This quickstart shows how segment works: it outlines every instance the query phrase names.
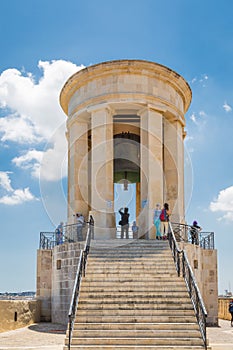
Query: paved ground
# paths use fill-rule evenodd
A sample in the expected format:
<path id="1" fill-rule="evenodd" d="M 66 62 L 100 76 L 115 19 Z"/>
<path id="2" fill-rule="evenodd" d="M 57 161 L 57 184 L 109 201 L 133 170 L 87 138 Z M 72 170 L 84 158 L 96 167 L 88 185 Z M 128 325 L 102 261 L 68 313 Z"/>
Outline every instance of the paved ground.
<path id="1" fill-rule="evenodd" d="M 64 342 L 65 336 L 65 329 L 63 326 L 49 323 L 38 323 L 31 326 L 8 332 L 0 333 L 0 350 L 62 350 Z M 215 327 L 207 328 L 207 333 L 209 341 L 209 344 L 212 348 L 212 350 L 233 350 L 233 327 L 230 327 L 230 321 L 220 320 L 219 323 L 219 327 Z"/>
<path id="2" fill-rule="evenodd" d="M 66 332 L 65 327 L 56 324 L 46 323 L 37 323 L 39 324 L 34 324 L 28 327 L 22 328 L 12 331 L 0 333 L 0 350 L 62 350 L 64 345 L 65 333 Z"/>
<path id="3" fill-rule="evenodd" d="M 230 326 L 230 321 L 223 320 L 219 320 L 219 327 L 208 327 L 207 330 L 207 336 L 209 340 L 209 344 L 212 348 L 212 350 L 233 350 L 233 327 Z"/>

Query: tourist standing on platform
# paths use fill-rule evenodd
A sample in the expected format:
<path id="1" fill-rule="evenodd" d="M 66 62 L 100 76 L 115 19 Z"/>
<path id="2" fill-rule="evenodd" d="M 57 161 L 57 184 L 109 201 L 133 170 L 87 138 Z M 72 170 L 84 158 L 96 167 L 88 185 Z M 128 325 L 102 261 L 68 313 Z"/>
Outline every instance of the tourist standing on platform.
<path id="1" fill-rule="evenodd" d="M 55 231 L 56 237 L 56 245 L 62 244 L 63 242 L 63 222 L 60 222 L 60 223 L 57 227 Z"/>
<path id="2" fill-rule="evenodd" d="M 233 327 L 233 299 L 232 299 L 229 304 L 229 311 L 231 315 L 231 327 Z"/>
<path id="3" fill-rule="evenodd" d="M 124 238 L 124 232 L 126 232 L 126 239 L 130 238 L 129 237 L 128 233 L 129 229 L 129 218 L 130 214 L 128 212 L 128 208 L 124 208 L 124 212 L 123 213 L 123 208 L 120 208 L 119 212 L 121 216 L 121 219 L 119 223 L 121 227 L 121 238 Z"/>
<path id="4" fill-rule="evenodd" d="M 161 233 L 160 229 L 161 224 L 160 220 L 161 208 L 160 204 L 156 204 L 156 207 L 154 211 L 153 221 L 156 231 L 156 239 L 161 239 Z"/>
<path id="5" fill-rule="evenodd" d="M 167 239 L 168 231 L 168 225 L 170 213 L 169 207 L 168 203 L 164 203 L 164 205 L 160 215 L 161 227 L 161 233 L 162 239 Z"/>
<path id="6" fill-rule="evenodd" d="M 84 224 L 84 218 L 82 214 L 81 213 L 77 213 L 76 216 L 77 232 L 77 240 L 79 241 L 83 241 L 83 236 L 82 231 Z"/>
<path id="7" fill-rule="evenodd" d="M 136 221 L 133 221 L 132 230 L 133 235 L 133 239 L 137 239 L 138 238 L 138 234 L 139 228 L 136 224 Z"/>
<path id="8" fill-rule="evenodd" d="M 192 243 L 193 244 L 199 245 L 199 231 L 203 230 L 202 229 L 199 225 L 198 227 L 198 223 L 197 221 L 193 221 L 193 223 L 190 230 L 191 237 Z"/>

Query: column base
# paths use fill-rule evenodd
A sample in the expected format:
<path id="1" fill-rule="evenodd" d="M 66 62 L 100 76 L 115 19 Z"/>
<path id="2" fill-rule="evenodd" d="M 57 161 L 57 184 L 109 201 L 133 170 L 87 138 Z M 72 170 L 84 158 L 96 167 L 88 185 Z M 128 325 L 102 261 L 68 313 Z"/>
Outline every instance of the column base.
<path id="1" fill-rule="evenodd" d="M 116 237 L 115 213 L 109 213 L 97 211 L 90 211 L 89 214 L 93 216 L 94 222 L 94 239 L 96 240 L 115 239 Z"/>

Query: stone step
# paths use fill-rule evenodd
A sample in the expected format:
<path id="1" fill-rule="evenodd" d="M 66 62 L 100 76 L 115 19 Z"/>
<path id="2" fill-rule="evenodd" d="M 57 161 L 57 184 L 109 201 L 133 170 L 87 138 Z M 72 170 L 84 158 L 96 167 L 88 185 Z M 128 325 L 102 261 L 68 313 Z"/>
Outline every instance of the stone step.
<path id="1" fill-rule="evenodd" d="M 145 280 L 145 279 L 153 281 L 155 277 L 156 278 L 167 279 L 168 280 L 173 277 L 174 277 L 174 272 L 170 271 L 165 272 L 163 271 L 155 271 L 153 270 L 149 271 L 145 270 L 145 272 L 142 271 L 138 272 L 140 271 L 124 272 L 121 273 L 117 272 L 112 272 L 106 273 L 96 272 L 92 273 L 88 272 L 88 280 L 95 279 L 93 280 L 100 279 L 106 281 L 110 279 L 114 279 L 119 278 L 122 280 L 127 280 L 125 279 L 132 278 L 138 280 L 140 279 Z"/>
<path id="2" fill-rule="evenodd" d="M 92 262 L 102 264 L 105 262 L 108 264 L 112 263 L 116 265 L 116 262 L 122 262 L 125 264 L 138 262 L 139 263 L 146 263 L 150 262 L 154 264 L 157 262 L 157 263 L 164 264 L 173 262 L 173 260 L 171 256 L 167 255 L 161 256 L 161 255 L 158 257 L 154 255 L 144 255 L 140 254 L 136 255 L 124 254 L 126 255 L 120 254 L 105 254 L 101 255 L 94 255 L 89 257 L 89 262 L 91 263 Z"/>
<path id="3" fill-rule="evenodd" d="M 150 301 L 152 302 L 145 301 L 144 303 L 139 301 L 138 303 L 134 301 L 130 302 L 130 301 L 115 302 L 115 303 L 111 300 L 103 302 L 99 301 L 93 301 L 93 303 L 89 302 L 84 302 L 80 301 L 78 309 L 81 311 L 81 310 L 86 309 L 87 311 L 94 310 L 98 311 L 101 310 L 107 311 L 110 310 L 130 310 L 134 311 L 141 310 L 139 311 L 144 310 L 145 311 L 150 309 L 151 313 L 155 310 L 166 310 L 168 311 L 173 310 L 177 310 L 178 308 L 182 308 L 182 310 L 193 310 L 193 308 L 192 304 L 187 302 L 188 303 L 180 302 L 178 301 L 173 303 L 173 302 L 168 303 L 165 301 L 157 302 Z"/>
<path id="4" fill-rule="evenodd" d="M 138 249 L 133 248 L 129 248 L 125 247 L 127 248 L 120 248 L 108 249 L 110 248 L 102 249 L 95 249 L 91 248 L 90 252 L 90 256 L 96 255 L 101 256 L 101 255 L 118 254 L 123 254 L 128 255 L 126 254 L 133 255 L 154 255 L 158 257 L 162 255 L 168 256 L 172 256 L 171 250 L 168 248 L 155 247 L 151 248 L 136 248 Z"/>
<path id="5" fill-rule="evenodd" d="M 155 239 L 150 240 L 138 239 L 139 240 L 127 239 L 108 239 L 106 240 L 91 240 L 91 247 L 106 247 L 113 246 L 111 247 L 118 246 L 126 246 L 124 245 L 131 246 L 136 246 L 134 247 L 143 246 L 164 245 L 168 246 L 168 241 L 166 240 L 153 240 Z"/>
<path id="6" fill-rule="evenodd" d="M 130 290 L 139 292 L 144 290 L 160 291 L 174 290 L 175 284 L 180 282 L 173 281 L 173 283 L 166 281 L 159 280 L 153 281 L 147 281 L 149 282 L 143 281 L 137 281 L 133 279 L 123 280 L 116 280 L 110 279 L 105 281 L 101 281 L 101 279 L 94 279 L 82 282 L 82 290 L 85 291 L 87 290 L 90 291 L 100 290 L 113 291 L 113 292 L 119 290 L 125 291 Z M 181 284 L 176 287 L 181 289 L 179 290 L 186 290 L 185 287 Z"/>
<path id="7" fill-rule="evenodd" d="M 190 345 L 195 346 L 202 346 L 204 341 L 200 338 L 178 337 L 179 338 L 173 337 L 162 338 L 158 337 L 148 338 L 143 337 L 123 338 L 125 337 L 113 338 L 109 337 L 101 338 L 78 338 L 72 337 L 72 345 L 128 345 L 132 345 L 136 346 L 141 345 L 168 345 L 186 346 Z M 68 339 L 66 338 L 65 344 L 67 345 Z"/>
<path id="8" fill-rule="evenodd" d="M 131 253 L 138 252 L 151 253 L 157 255 L 159 255 L 165 253 L 170 253 L 170 255 L 172 255 L 171 250 L 169 246 L 165 245 L 141 246 L 123 245 L 125 246 L 116 246 L 112 247 L 108 246 L 102 247 L 91 247 L 89 252 L 91 253 L 89 254 L 98 253 L 117 252 L 122 252 L 126 253 L 131 252 Z"/>
<path id="9" fill-rule="evenodd" d="M 150 247 L 136 247 L 138 248 L 130 247 L 126 247 L 128 246 L 121 248 L 115 247 L 117 248 L 109 248 L 99 249 L 101 248 L 95 249 L 91 248 L 89 253 L 90 255 L 91 256 L 95 254 L 100 254 L 98 255 L 105 254 L 111 254 L 109 253 L 116 254 L 129 254 L 134 255 L 132 254 L 137 254 L 148 255 L 146 254 L 159 256 L 165 254 L 163 255 L 168 255 L 173 256 L 169 247 L 156 247 L 158 246 Z"/>
<path id="10" fill-rule="evenodd" d="M 192 322 L 188 323 L 178 323 L 173 322 L 167 323 L 134 323 L 124 323 L 120 322 L 116 323 L 117 322 L 111 323 L 99 323 L 90 322 L 86 323 L 75 323 L 74 326 L 74 330 L 82 330 L 86 329 L 99 330 L 150 330 L 158 331 L 156 330 L 181 330 L 185 331 L 192 330 L 199 330 L 199 326 L 195 323 Z"/>
<path id="11" fill-rule="evenodd" d="M 184 337 L 193 338 L 200 338 L 200 334 L 199 330 L 186 330 L 188 329 L 182 330 L 162 330 L 158 329 L 154 330 L 134 330 L 136 329 L 128 330 L 114 330 L 110 329 L 106 330 L 96 330 L 90 329 L 78 330 L 74 329 L 72 335 L 73 338 L 130 338 L 155 338 L 153 337 L 160 338 L 186 338 Z"/>
<path id="12" fill-rule="evenodd" d="M 110 264 L 122 263 L 126 265 L 131 264 L 137 264 L 135 263 L 141 264 L 145 264 L 149 263 L 154 264 L 168 264 L 166 263 L 171 264 L 171 262 L 173 262 L 172 258 L 168 256 L 164 256 L 164 257 L 160 256 L 158 259 L 154 256 L 137 256 L 139 257 L 126 255 L 125 256 L 121 256 L 117 255 L 118 256 L 110 256 L 104 255 L 106 256 L 101 256 L 91 257 L 90 255 L 89 262 L 89 263 L 100 264 L 109 264 L 109 266 L 111 266 Z"/>
<path id="13" fill-rule="evenodd" d="M 171 266 L 157 267 L 153 265 L 150 266 L 152 267 L 145 267 L 143 266 L 134 268 L 130 266 L 131 267 L 120 267 L 116 266 L 111 268 L 102 266 L 97 266 L 99 267 L 93 268 L 87 265 L 86 271 L 86 275 L 103 274 L 101 275 L 117 274 L 121 274 L 124 276 L 128 274 L 128 275 L 132 275 L 143 274 L 152 275 L 154 278 L 157 274 L 159 276 L 162 274 L 166 275 L 171 273 L 174 277 L 178 277 L 175 267 L 176 266 Z"/>
<path id="14" fill-rule="evenodd" d="M 177 306 L 168 310 L 169 309 L 163 308 L 154 308 L 153 311 L 150 307 L 146 308 L 142 307 L 140 310 L 140 308 L 134 309 L 131 308 L 127 309 L 111 308 L 105 309 L 107 308 L 92 309 L 84 307 L 85 308 L 78 308 L 76 315 L 79 316 L 112 316 L 113 319 L 118 316 L 134 316 L 137 318 L 141 316 L 176 316 L 194 316 L 194 311 L 191 307 L 181 310 L 177 308 Z"/>
<path id="15" fill-rule="evenodd" d="M 144 293 L 148 294 L 155 293 L 164 293 L 168 295 L 175 293 L 187 293 L 187 289 L 185 285 L 183 284 L 178 285 L 166 283 L 165 285 L 159 285 L 159 286 L 153 283 L 151 284 L 152 283 L 145 285 L 135 285 L 134 283 L 114 284 L 102 284 L 93 286 L 92 284 L 89 284 L 82 282 L 81 294 L 82 292 L 95 293 L 115 293 L 119 292 L 124 293 Z"/>
<path id="16" fill-rule="evenodd" d="M 152 274 L 154 275 L 159 274 L 157 275 L 164 274 L 171 274 L 171 273 L 176 277 L 177 277 L 177 273 L 174 265 L 165 266 L 159 266 L 151 265 L 150 267 L 146 266 L 135 266 L 135 268 L 132 267 L 134 266 L 120 266 L 116 265 L 111 267 L 102 265 L 99 265 L 94 268 L 87 266 L 86 271 L 89 274 L 95 274 L 99 273 L 106 274 L 124 274 L 122 275 L 129 274 Z"/>
<path id="17" fill-rule="evenodd" d="M 90 304 L 94 304 L 98 303 L 102 305 L 103 304 L 107 305 L 112 304 L 116 304 L 120 305 L 129 304 L 133 306 L 143 304 L 143 305 L 148 304 L 165 304 L 165 306 L 169 307 L 169 305 L 178 304 L 183 305 L 190 304 L 190 298 L 186 297 L 184 298 L 176 297 L 178 298 L 173 297 L 167 298 L 162 296 L 159 298 L 143 296 L 139 297 L 133 297 L 135 296 L 129 297 L 123 296 L 121 297 L 117 296 L 113 297 L 109 295 L 108 297 L 97 297 L 93 295 L 93 297 L 91 298 L 87 298 L 82 295 L 81 295 L 79 299 L 79 305 L 80 303 L 85 304 L 83 303 Z"/>
<path id="18" fill-rule="evenodd" d="M 145 298 L 148 299 L 158 299 L 158 302 L 162 299 L 166 300 L 171 298 L 175 301 L 177 297 L 183 300 L 189 300 L 190 302 L 190 298 L 188 292 L 184 291 L 185 292 L 169 291 L 171 292 L 165 294 L 164 291 L 157 292 L 151 291 L 153 292 L 146 292 L 148 291 L 140 292 L 136 291 L 134 292 L 130 291 L 130 292 L 126 291 L 122 292 L 123 291 L 114 291 L 108 292 L 103 290 L 102 292 L 91 292 L 93 293 L 81 291 L 80 293 L 79 300 L 94 299 L 108 299 L 110 298 L 116 300 L 122 300 L 122 298 L 128 299 L 129 300 L 134 299 L 132 300 L 138 299 L 140 300 Z"/>
<path id="19" fill-rule="evenodd" d="M 124 285 L 131 284 L 138 284 L 142 285 L 144 284 L 148 286 L 151 285 L 155 286 L 159 284 L 163 284 L 172 286 L 178 284 L 178 285 L 182 285 L 182 281 L 177 277 L 172 275 L 160 276 L 156 275 L 155 277 L 152 275 L 144 275 L 143 277 L 131 275 L 127 275 L 125 276 L 114 274 L 115 275 L 110 275 L 106 277 L 103 279 L 103 277 L 98 275 L 94 275 L 89 277 L 89 273 L 82 282 L 83 286 L 88 284 L 93 283 L 93 285 L 98 284 L 98 283 L 104 286 L 109 284 L 114 285 L 114 282 L 117 286 L 117 284 L 124 283 Z"/>
<path id="20" fill-rule="evenodd" d="M 161 250 L 165 249 L 170 250 L 170 249 L 169 245 L 167 241 L 160 241 L 162 242 L 156 241 L 152 243 L 154 244 L 136 243 L 138 244 L 132 243 L 128 243 L 124 244 L 124 242 L 118 240 L 116 243 L 112 244 L 91 244 L 91 246 L 90 250 L 103 250 L 108 249 L 115 250 L 113 249 L 126 250 L 133 249 L 137 250 L 141 249 L 156 250 L 161 249 Z"/>
<path id="21" fill-rule="evenodd" d="M 147 345 L 142 345 L 144 346 L 137 345 L 135 348 L 135 345 L 125 345 L 127 346 L 121 345 L 113 345 L 115 346 L 109 345 L 71 345 L 71 350 L 85 349 L 86 350 L 100 349 L 103 350 L 133 350 L 131 349 L 144 350 L 148 349 L 151 350 L 163 350 L 161 349 L 168 350 L 199 350 L 204 349 L 204 346 L 195 346 L 197 345 L 191 346 L 193 345 L 187 346 L 181 346 L 173 345 L 175 346 L 169 345 L 171 346 L 165 345 L 166 346 L 161 345 L 155 346 L 157 345 L 151 345 L 153 346 Z M 65 346 L 64 345 L 63 350 L 67 350 L 69 346 Z"/>
<path id="22" fill-rule="evenodd" d="M 104 262 L 98 260 L 94 260 L 94 261 L 89 260 L 87 264 L 87 269 L 90 269 L 94 271 L 99 269 L 110 270 L 116 269 L 121 270 L 129 270 L 146 269 L 150 269 L 152 268 L 157 270 L 158 269 L 165 269 L 170 268 L 174 269 L 175 265 L 173 261 L 169 259 L 169 261 L 162 261 L 164 262 L 158 261 L 152 261 L 150 260 L 144 263 L 143 261 L 139 262 L 135 261 L 130 261 L 126 263 L 125 261 L 120 261 L 108 262 L 108 265 Z"/>
<path id="23" fill-rule="evenodd" d="M 128 323 L 137 325 L 137 323 L 141 324 L 145 323 L 146 324 L 150 323 L 157 324 L 155 323 L 163 324 L 161 323 L 170 324 L 177 323 L 186 325 L 188 323 L 192 324 L 196 322 L 196 318 L 193 311 L 190 315 L 186 315 L 183 313 L 179 315 L 175 312 L 171 314 L 169 312 L 167 315 L 159 313 L 157 315 L 150 313 L 143 315 L 135 314 L 129 315 L 125 314 L 117 315 L 112 313 L 104 315 L 95 315 L 91 312 L 89 316 L 83 312 L 81 313 L 83 314 L 77 313 L 75 323 L 99 323 L 101 322 L 109 324 L 114 320 L 114 323 L 124 323 L 124 324 Z"/>

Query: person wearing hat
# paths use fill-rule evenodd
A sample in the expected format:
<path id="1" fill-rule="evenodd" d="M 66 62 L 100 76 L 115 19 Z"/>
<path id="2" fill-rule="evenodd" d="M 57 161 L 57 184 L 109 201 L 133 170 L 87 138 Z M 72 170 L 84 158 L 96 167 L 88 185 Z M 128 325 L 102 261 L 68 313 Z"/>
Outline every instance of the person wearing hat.
<path id="1" fill-rule="evenodd" d="M 194 220 L 190 230 L 192 244 L 194 244 L 198 245 L 199 243 L 199 231 L 203 230 L 202 229 L 198 224 L 199 223 L 195 220 Z"/>

